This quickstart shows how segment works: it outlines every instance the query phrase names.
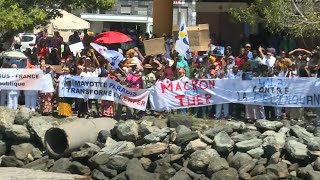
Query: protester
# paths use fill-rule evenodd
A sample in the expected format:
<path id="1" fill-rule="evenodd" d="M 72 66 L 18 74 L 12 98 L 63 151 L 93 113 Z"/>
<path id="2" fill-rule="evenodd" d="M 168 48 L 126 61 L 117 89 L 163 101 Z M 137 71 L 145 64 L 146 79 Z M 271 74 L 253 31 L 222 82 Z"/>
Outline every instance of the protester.
<path id="1" fill-rule="evenodd" d="M 115 117 L 114 109 L 115 103 L 114 101 L 104 100 L 102 100 L 101 103 L 101 115 L 104 117 L 113 117 L 111 118 Z M 120 81 L 117 76 L 116 74 L 116 70 L 111 68 L 108 73 L 107 78 L 109 78 L 117 82 L 119 82 Z"/>
<path id="2" fill-rule="evenodd" d="M 43 115 L 50 115 L 48 114 L 52 113 L 52 105 L 54 89 L 53 83 L 52 70 L 50 65 L 45 65 L 44 72 L 44 74 L 42 78 L 43 80 L 43 87 L 41 91 L 40 92 L 40 113 Z"/>
<path id="3" fill-rule="evenodd" d="M 68 86 L 71 86 L 70 72 L 69 68 L 66 67 L 62 69 L 62 74 L 63 75 L 59 76 L 58 83 L 58 87 L 57 85 L 59 95 L 58 110 L 58 115 L 61 116 L 67 117 L 72 116 L 73 112 L 72 110 L 73 98 L 65 97 L 64 96 L 63 92 L 64 88 L 68 88 Z M 59 91 L 59 89 L 61 90 L 63 91 Z"/>
<path id="4" fill-rule="evenodd" d="M 18 100 L 20 92 L 19 90 L 8 90 L 7 92 L 8 96 L 8 99 L 7 97 L 8 101 L 7 104 L 8 108 L 15 110 L 18 108 Z M 12 68 L 14 69 L 18 69 L 18 66 L 16 64 L 12 64 L 11 67 Z"/>

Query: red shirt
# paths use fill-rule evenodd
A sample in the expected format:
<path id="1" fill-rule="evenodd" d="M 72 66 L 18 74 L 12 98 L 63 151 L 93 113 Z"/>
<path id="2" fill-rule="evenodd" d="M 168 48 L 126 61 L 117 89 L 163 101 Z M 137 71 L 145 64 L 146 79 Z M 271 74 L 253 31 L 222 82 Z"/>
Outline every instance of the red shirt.
<path id="1" fill-rule="evenodd" d="M 246 56 L 242 57 L 238 56 L 237 58 L 236 56 L 235 62 L 238 67 L 239 70 L 242 70 L 242 68 L 244 64 L 244 63 L 248 62 L 248 57 Z"/>

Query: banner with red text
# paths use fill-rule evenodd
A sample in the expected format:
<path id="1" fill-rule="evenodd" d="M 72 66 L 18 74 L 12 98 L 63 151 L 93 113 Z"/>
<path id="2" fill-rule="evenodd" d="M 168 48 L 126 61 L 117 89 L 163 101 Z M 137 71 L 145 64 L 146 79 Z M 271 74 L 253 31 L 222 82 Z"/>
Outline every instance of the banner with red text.
<path id="1" fill-rule="evenodd" d="M 320 107 L 320 79 L 312 78 L 258 78 L 251 80 L 217 79 L 207 79 L 183 81 L 172 81 L 158 82 L 156 85 L 149 89 L 150 93 L 150 100 L 152 109 L 159 111 L 165 111 L 173 109 L 178 109 L 191 107 L 208 106 L 216 104 L 233 103 L 247 104 L 280 107 Z"/>
<path id="2" fill-rule="evenodd" d="M 107 78 L 85 77 L 73 76 L 69 76 L 71 77 L 66 77 L 61 80 L 64 82 L 59 82 L 59 92 L 60 90 L 59 97 L 68 97 L 90 99 L 97 99 L 113 101 L 127 106 L 133 108 L 145 111 L 146 108 L 149 92 L 147 89 L 135 89 L 126 87 L 111 79 Z"/>
<path id="3" fill-rule="evenodd" d="M 0 69 L 0 90 L 4 89 L 5 90 L 42 90 L 42 79 L 43 71 L 39 69 L 20 69 L 6 68 L 2 68 L 4 69 Z"/>

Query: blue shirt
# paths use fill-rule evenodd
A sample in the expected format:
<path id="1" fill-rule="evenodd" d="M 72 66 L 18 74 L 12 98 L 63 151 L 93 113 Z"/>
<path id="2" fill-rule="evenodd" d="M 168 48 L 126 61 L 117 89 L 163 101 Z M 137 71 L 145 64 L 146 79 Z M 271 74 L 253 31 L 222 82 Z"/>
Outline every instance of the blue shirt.
<path id="1" fill-rule="evenodd" d="M 253 55 L 251 51 L 250 50 L 247 56 L 250 60 L 251 59 L 253 58 Z"/>
<path id="2" fill-rule="evenodd" d="M 14 59 L 10 59 L 9 63 L 10 65 L 15 64 L 17 65 L 17 68 L 26 68 L 27 64 L 27 60 L 25 59 L 20 60 L 16 59 L 12 58 Z"/>

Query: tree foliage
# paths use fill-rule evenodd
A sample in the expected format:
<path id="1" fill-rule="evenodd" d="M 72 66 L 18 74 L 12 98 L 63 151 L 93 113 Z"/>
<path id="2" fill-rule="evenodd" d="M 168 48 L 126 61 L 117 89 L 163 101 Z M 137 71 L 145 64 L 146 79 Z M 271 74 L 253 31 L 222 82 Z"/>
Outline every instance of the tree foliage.
<path id="1" fill-rule="evenodd" d="M 93 8 L 108 9 L 114 6 L 115 0 L 0 0 L 0 31 L 2 34 L 23 31 L 32 29 L 38 25 L 47 25 L 49 20 L 61 15 L 58 9 L 63 9 L 68 11 L 73 10 L 85 8 Z"/>
<path id="2" fill-rule="evenodd" d="M 254 25 L 258 23 L 263 23 L 267 27 L 270 32 L 277 33 L 284 33 L 296 37 L 320 37 L 320 0 L 254 0 L 248 7 L 244 8 L 235 8 L 231 9 L 231 13 L 234 18 L 241 22 L 245 22 Z"/>

